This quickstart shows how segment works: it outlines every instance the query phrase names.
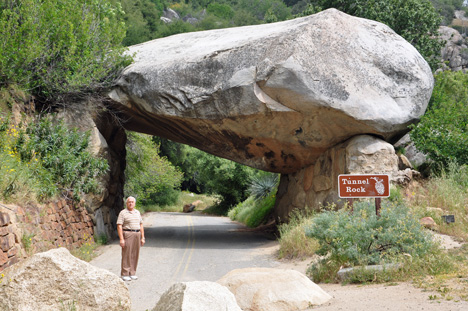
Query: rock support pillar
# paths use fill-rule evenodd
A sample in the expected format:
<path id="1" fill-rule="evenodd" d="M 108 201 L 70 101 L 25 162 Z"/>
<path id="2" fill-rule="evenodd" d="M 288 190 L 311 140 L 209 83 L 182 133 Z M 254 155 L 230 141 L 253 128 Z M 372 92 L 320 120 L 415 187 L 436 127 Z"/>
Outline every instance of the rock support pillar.
<path id="1" fill-rule="evenodd" d="M 274 212 L 275 219 L 279 222 L 287 221 L 289 213 L 295 209 L 311 208 L 317 210 L 326 205 L 335 204 L 337 208 L 343 207 L 345 200 L 338 198 L 338 175 L 343 174 L 389 174 L 391 179 L 398 175 L 398 158 L 392 145 L 376 137 L 367 135 L 358 135 L 324 152 L 314 164 L 294 173 L 281 175 Z"/>

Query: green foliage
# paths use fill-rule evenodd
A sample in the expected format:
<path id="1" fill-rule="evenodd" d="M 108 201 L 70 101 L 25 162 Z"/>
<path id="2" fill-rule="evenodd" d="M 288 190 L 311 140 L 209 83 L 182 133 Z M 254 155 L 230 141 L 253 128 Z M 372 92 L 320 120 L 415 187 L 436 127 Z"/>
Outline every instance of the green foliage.
<path id="1" fill-rule="evenodd" d="M 461 72 L 444 71 L 435 76 L 435 84 L 428 110 L 417 125 L 412 125 L 410 135 L 417 148 L 428 155 L 437 164 L 445 168 L 449 163 L 454 161 L 461 165 L 468 164 L 468 75 Z"/>
<path id="2" fill-rule="evenodd" d="M 124 192 L 126 196 L 135 196 L 141 205 L 148 205 L 152 204 L 165 205 L 171 204 L 178 200 L 178 192 L 173 188 L 178 188 L 182 178 L 182 173 L 176 168 L 165 158 L 158 156 L 159 145 L 155 144 L 148 135 L 133 133 L 128 133 L 127 152 L 126 182 Z"/>
<path id="3" fill-rule="evenodd" d="M 250 195 L 254 197 L 257 200 L 264 198 L 268 196 L 273 192 L 277 192 L 276 191 L 279 181 L 279 176 L 280 175 L 266 172 L 262 172 L 252 178 L 250 185 L 249 190 Z"/>
<path id="4" fill-rule="evenodd" d="M 123 19 L 123 12 L 119 5 L 113 5 L 107 0 L 24 0 L 20 1 L 4 1 L 0 3 L 0 35 L 2 39 L 0 43 L 0 85 L 15 83 L 39 96 L 54 100 L 58 94 L 79 92 L 110 84 L 120 69 L 129 63 L 129 58 L 121 56 L 123 51 L 120 44 L 125 34 Z"/>
<path id="5" fill-rule="evenodd" d="M 354 203 L 354 212 L 344 209 L 336 211 L 325 211 L 315 217 L 312 224 L 306 231 L 306 235 L 318 240 L 320 247 L 317 253 L 324 255 L 330 253 L 330 257 L 349 266 L 360 265 L 379 264 L 400 254 L 409 254 L 414 257 L 421 257 L 428 253 L 432 245 L 431 237 L 423 231 L 419 223 L 410 213 L 406 207 L 399 205 L 382 204 L 381 217 L 375 216 L 375 207 L 373 203 L 365 202 Z"/>
<path id="6" fill-rule="evenodd" d="M 184 189 L 189 189 L 194 192 L 212 194 L 220 197 L 217 210 L 225 214 L 229 208 L 246 199 L 251 178 L 257 174 L 263 174 L 256 170 L 232 161 L 214 156 L 192 147 L 173 142 L 165 139 L 155 137 L 154 140 L 161 143 L 161 155 L 166 157 L 175 165 L 179 167 L 184 173 Z"/>
<path id="7" fill-rule="evenodd" d="M 291 16 L 290 9 L 282 1 L 274 0 L 239 0 L 237 6 L 247 11 L 252 13 L 258 20 L 263 20 L 267 12 L 271 9 L 271 14 L 274 14 L 278 20 L 285 20 Z"/>
<path id="8" fill-rule="evenodd" d="M 108 170 L 108 163 L 103 159 L 97 158 L 88 152 L 89 134 L 79 132 L 75 129 L 67 129 L 61 121 L 53 123 L 50 118 L 44 117 L 32 122 L 26 128 L 11 125 L 7 114 L 0 116 L 0 198 L 6 201 L 23 202 L 43 201 L 62 193 L 68 195 L 71 191 L 75 199 L 79 199 L 82 193 L 98 193 L 98 178 Z"/>
<path id="9" fill-rule="evenodd" d="M 32 239 L 34 238 L 35 234 L 32 234 L 24 233 L 22 237 L 21 236 L 21 241 L 26 252 L 29 252 L 31 249 L 33 243 Z"/>
<path id="10" fill-rule="evenodd" d="M 194 148 L 189 147 L 190 150 L 188 162 L 190 163 L 188 172 L 194 179 L 197 185 L 201 186 L 204 193 L 220 195 L 219 209 L 226 213 L 230 208 L 243 200 L 247 197 L 247 191 L 251 176 L 253 173 L 253 169 L 235 162 L 217 157 Z"/>
<path id="11" fill-rule="evenodd" d="M 277 192 L 273 192 L 266 197 L 260 199 L 256 199 L 253 197 L 249 197 L 244 201 L 238 204 L 233 208 L 229 211 L 228 216 L 233 220 L 241 222 L 245 224 L 249 227 L 256 227 L 262 224 L 268 216 L 273 208 L 276 200 L 275 193 Z"/>
<path id="12" fill-rule="evenodd" d="M 442 17 L 442 24 L 445 25 L 450 25 L 454 17 L 454 11 L 457 10 L 462 10 L 463 8 L 464 0 L 430 0 L 432 4 L 436 9 Z"/>
<path id="13" fill-rule="evenodd" d="M 88 151 L 89 139 L 89 133 L 83 133 L 76 130 L 78 129 L 69 129 L 60 121 L 53 124 L 52 117 L 42 117 L 35 123 L 30 123 L 25 133 L 21 132 L 16 142 L 16 147 L 23 163 L 29 163 L 38 160 L 47 173 L 42 172 L 41 178 L 46 180 L 50 178 L 52 183 L 63 193 L 72 192 L 75 199 L 79 199 L 82 193 L 95 193 L 99 191 L 98 186 L 98 177 L 105 173 L 109 169 L 106 160 L 95 157 Z M 44 195 L 49 195 L 52 193 L 47 193 Z"/>
<path id="14" fill-rule="evenodd" d="M 229 20 L 233 18 L 234 16 L 234 10 L 228 4 L 214 3 L 210 3 L 207 8 L 207 11 L 212 14 L 218 17 Z"/>
<path id="15" fill-rule="evenodd" d="M 40 165 L 36 160 L 31 162 L 22 163 L 20 155 L 16 147 L 17 142 L 23 131 L 21 128 L 10 125 L 8 115 L 0 116 L 0 198 L 4 201 L 21 201 L 25 202 L 30 201 L 36 201 L 42 192 L 40 189 L 48 189 L 47 194 L 54 194 L 56 190 L 49 179 L 41 180 L 39 177 L 44 175 L 46 171 L 42 169 Z"/>
<path id="16" fill-rule="evenodd" d="M 165 37 L 176 34 L 195 31 L 195 27 L 191 24 L 183 21 L 181 20 L 177 20 L 170 23 L 165 24 L 161 24 L 158 28 L 158 32 L 155 34 L 155 38 Z"/>
<path id="17" fill-rule="evenodd" d="M 437 38 L 438 32 L 438 28 L 441 23 L 441 18 L 430 2 L 429 0 L 351 0 L 347 1 L 339 0 L 317 0 L 312 3 L 325 9 L 334 7 L 348 14 L 378 21 L 386 24 L 408 41 L 413 44 L 434 70 L 438 67 L 440 51 L 443 43 Z"/>

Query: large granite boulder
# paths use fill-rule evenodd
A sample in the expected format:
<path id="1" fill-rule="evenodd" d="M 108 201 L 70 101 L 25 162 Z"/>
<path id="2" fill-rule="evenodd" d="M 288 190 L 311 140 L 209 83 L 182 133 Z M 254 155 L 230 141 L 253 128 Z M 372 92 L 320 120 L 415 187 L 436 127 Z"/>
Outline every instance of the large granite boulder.
<path id="1" fill-rule="evenodd" d="M 189 282 L 177 283 L 171 286 L 161 297 L 153 311 L 209 311 L 213 310 L 234 311 L 242 311 L 238 305 L 234 296 L 226 287 L 214 282 L 202 281 L 195 281 L 193 282 Z"/>
<path id="2" fill-rule="evenodd" d="M 118 276 L 103 269 L 97 268 L 71 255 L 67 249 L 59 248 L 42 253 L 38 253 L 4 270 L 0 276 L 0 310 L 30 311 L 89 310 L 123 311 L 131 309 L 130 295 L 128 289 L 124 283 Z"/>
<path id="3" fill-rule="evenodd" d="M 217 281 L 220 284 L 227 287 L 235 296 L 238 304 L 244 311 L 281 311 L 304 310 L 316 305 L 320 305 L 329 301 L 332 297 L 324 291 L 303 274 L 294 270 L 290 270 L 267 268 L 247 268 L 243 269 L 237 269 L 230 272 Z"/>
<path id="4" fill-rule="evenodd" d="M 417 120 L 425 111 L 433 86 L 433 77 L 429 66 L 414 47 L 384 24 L 348 15 L 334 9 L 330 9 L 314 15 L 278 23 L 181 34 L 148 42 L 130 47 L 130 53 L 135 53 L 135 62 L 125 69 L 115 87 L 109 95 L 115 106 L 125 114 L 125 127 L 130 130 L 161 136 L 196 147 L 212 154 L 268 171 L 290 174 L 314 164 L 321 155 L 330 148 L 359 134 L 370 134 L 392 143 L 407 132 L 407 126 Z"/>

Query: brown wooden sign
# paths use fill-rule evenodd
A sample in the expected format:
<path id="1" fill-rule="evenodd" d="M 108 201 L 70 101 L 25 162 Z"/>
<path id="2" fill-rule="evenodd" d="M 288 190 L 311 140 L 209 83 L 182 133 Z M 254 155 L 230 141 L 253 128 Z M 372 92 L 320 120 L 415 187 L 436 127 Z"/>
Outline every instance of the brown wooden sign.
<path id="1" fill-rule="evenodd" d="M 390 191 L 389 176 L 384 174 L 363 174 L 361 175 L 343 174 L 338 176 L 339 192 L 339 198 L 375 198 L 390 197 Z"/>

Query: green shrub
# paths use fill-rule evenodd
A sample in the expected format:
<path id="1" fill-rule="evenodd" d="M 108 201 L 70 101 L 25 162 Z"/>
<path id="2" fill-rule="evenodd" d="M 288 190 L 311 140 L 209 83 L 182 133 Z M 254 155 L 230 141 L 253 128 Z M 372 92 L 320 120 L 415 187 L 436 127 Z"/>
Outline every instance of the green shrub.
<path id="1" fill-rule="evenodd" d="M 234 10 L 228 4 L 214 3 L 210 3 L 207 8 L 207 11 L 212 14 L 218 17 L 220 17 L 224 19 L 231 19 L 234 15 Z"/>
<path id="2" fill-rule="evenodd" d="M 444 71 L 435 76 L 435 84 L 432 97 L 429 105 L 428 110 L 419 123 L 411 126 L 412 130 L 410 133 L 411 138 L 419 150 L 425 153 L 442 168 L 447 166 L 451 162 L 456 162 L 460 165 L 468 164 L 468 75 L 461 72 Z"/>
<path id="3" fill-rule="evenodd" d="M 160 185 L 157 190 L 149 195 L 148 196 L 148 202 L 152 204 L 155 204 L 161 207 L 169 206 L 174 204 L 178 201 L 180 193 L 180 190 L 174 189 L 174 187 L 173 186 L 165 185 Z"/>
<path id="4" fill-rule="evenodd" d="M 107 160 L 95 157 L 88 151 L 89 141 L 89 132 L 84 133 L 80 132 L 76 129 L 70 129 L 65 126 L 62 121 L 52 123 L 52 117 L 42 117 L 34 123 L 30 123 L 27 128 L 26 133 L 22 132 L 19 136 L 15 148 L 18 148 L 22 163 L 30 163 L 39 160 L 42 167 L 45 171 L 42 170 L 38 172 L 43 174 L 40 179 L 50 179 L 59 191 L 66 193 L 72 192 L 75 199 L 79 199 L 82 193 L 98 193 L 99 189 L 98 177 L 108 171 L 108 165 Z"/>
<path id="5" fill-rule="evenodd" d="M 0 197 L 7 201 L 42 201 L 61 193 L 72 191 L 77 200 L 82 193 L 98 193 L 98 177 L 107 171 L 108 165 L 106 161 L 95 157 L 88 152 L 89 134 L 79 132 L 75 129 L 68 129 L 60 122 L 52 123 L 51 118 L 41 118 L 29 124 L 26 129 L 9 124 L 8 117 L 4 115 L 0 120 Z"/>
<path id="6" fill-rule="evenodd" d="M 306 235 L 318 240 L 320 247 L 317 253 L 323 255 L 329 254 L 333 258 L 349 266 L 379 264 L 400 254 L 406 253 L 414 257 L 420 257 L 425 255 L 433 245 L 431 238 L 422 228 L 417 220 L 412 216 L 407 208 L 400 205 L 382 204 L 381 217 L 375 216 L 375 207 L 373 203 L 365 202 L 356 202 L 354 206 L 354 212 L 344 209 L 336 211 L 325 211 L 315 217 L 311 226 L 306 229 Z"/>
<path id="7" fill-rule="evenodd" d="M 120 7 L 115 1 L 105 0 L 98 1 L 90 0 L 24 0 L 20 1 L 1 1 L 0 6 L 0 35 L 2 39 L 0 43 L 0 85 L 15 83 L 37 95 L 55 101 L 57 95 L 72 92 L 78 92 L 110 84 L 121 69 L 129 63 L 130 58 L 122 55 L 123 50 L 120 45 L 125 35 L 125 26 L 123 22 L 123 12 Z"/>

